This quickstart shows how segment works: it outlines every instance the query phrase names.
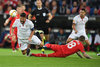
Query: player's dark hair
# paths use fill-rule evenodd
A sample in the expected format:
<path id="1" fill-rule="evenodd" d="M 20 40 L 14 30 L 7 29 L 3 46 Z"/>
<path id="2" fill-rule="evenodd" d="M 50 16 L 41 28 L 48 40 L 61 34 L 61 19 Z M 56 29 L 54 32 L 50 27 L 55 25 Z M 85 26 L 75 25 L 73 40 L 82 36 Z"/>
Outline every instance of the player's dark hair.
<path id="1" fill-rule="evenodd" d="M 22 17 L 26 17 L 26 14 L 25 13 L 21 13 L 20 16 Z"/>
<path id="2" fill-rule="evenodd" d="M 85 41 L 85 37 L 83 35 L 79 37 L 80 42 L 81 41 Z"/>
<path id="3" fill-rule="evenodd" d="M 86 12 L 85 8 L 82 8 L 81 10 Z"/>

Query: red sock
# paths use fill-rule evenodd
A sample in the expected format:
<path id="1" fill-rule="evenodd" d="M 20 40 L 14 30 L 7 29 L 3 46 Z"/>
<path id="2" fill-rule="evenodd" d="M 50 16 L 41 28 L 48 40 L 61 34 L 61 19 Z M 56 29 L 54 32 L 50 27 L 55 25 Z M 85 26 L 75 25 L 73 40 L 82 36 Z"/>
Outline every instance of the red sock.
<path id="1" fill-rule="evenodd" d="M 87 46 L 87 51 L 90 51 L 90 46 Z"/>
<path id="2" fill-rule="evenodd" d="M 12 50 L 15 50 L 15 41 L 11 41 Z"/>
<path id="3" fill-rule="evenodd" d="M 33 53 L 30 55 L 38 57 L 47 57 L 47 55 L 45 54 L 35 54 Z"/>

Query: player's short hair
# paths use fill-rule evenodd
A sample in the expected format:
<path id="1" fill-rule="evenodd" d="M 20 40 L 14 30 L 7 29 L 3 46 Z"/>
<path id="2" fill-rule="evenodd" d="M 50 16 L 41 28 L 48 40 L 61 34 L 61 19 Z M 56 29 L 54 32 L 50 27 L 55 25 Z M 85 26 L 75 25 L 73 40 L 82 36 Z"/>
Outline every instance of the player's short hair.
<path id="1" fill-rule="evenodd" d="M 85 41 L 85 37 L 83 35 L 79 37 L 80 42 L 81 41 Z"/>
<path id="2" fill-rule="evenodd" d="M 82 8 L 81 10 L 86 12 L 85 8 Z"/>
<path id="3" fill-rule="evenodd" d="M 21 17 L 26 17 L 26 14 L 25 13 L 21 13 L 20 16 Z"/>

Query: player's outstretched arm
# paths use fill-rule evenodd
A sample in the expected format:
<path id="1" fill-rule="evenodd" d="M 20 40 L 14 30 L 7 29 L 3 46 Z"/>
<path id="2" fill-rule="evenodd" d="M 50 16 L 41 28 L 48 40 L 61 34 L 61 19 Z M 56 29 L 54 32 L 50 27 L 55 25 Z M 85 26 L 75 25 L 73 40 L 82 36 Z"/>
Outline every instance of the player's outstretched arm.
<path id="1" fill-rule="evenodd" d="M 80 53 L 80 52 L 75 53 L 81 58 L 83 58 L 83 57 Z"/>
<path id="2" fill-rule="evenodd" d="M 85 53 L 84 51 L 83 56 L 88 59 L 92 59 L 92 57 L 86 54 L 86 51 Z"/>
<path id="3" fill-rule="evenodd" d="M 11 20 L 7 19 L 4 24 L 4 26 L 7 26 L 10 21 Z"/>

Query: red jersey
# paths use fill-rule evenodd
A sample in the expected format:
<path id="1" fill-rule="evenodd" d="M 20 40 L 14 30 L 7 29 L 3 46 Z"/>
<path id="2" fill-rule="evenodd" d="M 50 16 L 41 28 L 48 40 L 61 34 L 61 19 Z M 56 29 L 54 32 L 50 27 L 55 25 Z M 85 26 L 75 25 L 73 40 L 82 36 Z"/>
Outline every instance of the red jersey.
<path id="1" fill-rule="evenodd" d="M 10 26 L 11 28 L 13 24 L 16 19 L 19 19 L 20 15 L 18 14 L 17 13 L 16 17 L 9 17 L 9 19 L 11 22 Z"/>
<path id="2" fill-rule="evenodd" d="M 65 45 L 61 45 L 62 51 L 63 53 L 67 55 L 67 56 L 75 53 L 79 51 L 83 52 L 81 53 L 85 52 L 84 49 L 83 45 L 82 44 L 79 40 L 74 40 L 69 43 Z"/>

